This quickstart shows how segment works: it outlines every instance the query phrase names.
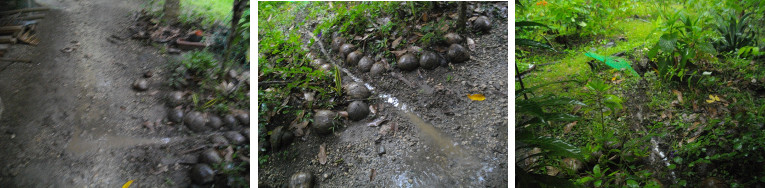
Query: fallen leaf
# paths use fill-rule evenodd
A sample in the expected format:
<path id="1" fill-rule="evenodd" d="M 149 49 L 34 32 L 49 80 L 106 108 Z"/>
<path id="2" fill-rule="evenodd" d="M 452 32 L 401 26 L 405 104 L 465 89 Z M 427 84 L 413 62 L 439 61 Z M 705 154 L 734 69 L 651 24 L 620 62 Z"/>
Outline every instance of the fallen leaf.
<path id="1" fill-rule="evenodd" d="M 135 181 L 133 180 L 129 180 L 129 181 L 125 183 L 122 187 L 123 188 L 127 188 Z"/>
<path id="2" fill-rule="evenodd" d="M 686 141 L 686 143 L 690 143 L 696 140 L 700 135 L 698 135 L 696 136 L 691 138 Z"/>
<path id="3" fill-rule="evenodd" d="M 683 99 L 682 94 L 681 92 L 677 90 L 673 90 L 673 93 L 675 93 L 677 97 L 677 100 L 681 103 L 683 103 Z"/>
<path id="4" fill-rule="evenodd" d="M 389 51 L 392 53 L 397 57 L 395 58 L 398 58 L 403 55 L 408 51 L 406 50 L 399 50 L 397 51 Z"/>
<path id="5" fill-rule="evenodd" d="M 472 22 L 471 23 L 479 17 L 475 16 L 470 18 L 469 17 L 468 22 Z"/>
<path id="6" fill-rule="evenodd" d="M 373 120 L 366 125 L 369 127 L 376 127 L 378 126 L 385 121 L 386 121 L 384 116 L 381 116 Z"/>
<path id="7" fill-rule="evenodd" d="M 471 94 L 467 95 L 469 99 L 476 101 L 481 101 L 485 100 L 485 96 L 481 94 Z"/>
<path id="8" fill-rule="evenodd" d="M 688 131 L 695 130 L 698 126 L 700 123 L 701 122 L 694 122 L 691 127 L 688 128 Z"/>
<path id="9" fill-rule="evenodd" d="M 325 144 L 321 144 L 319 150 L 318 157 L 319 163 L 323 165 L 327 163 L 327 157 L 325 149 Z"/>
<path id="10" fill-rule="evenodd" d="M 713 103 L 719 101 L 720 101 L 720 100 L 719 96 L 715 95 L 709 95 L 709 99 L 706 100 L 707 103 Z"/>
<path id="11" fill-rule="evenodd" d="M 697 101 L 693 101 L 692 105 L 693 103 L 693 110 L 694 112 L 698 112 L 699 110 L 699 108 L 696 102 Z"/>
<path id="12" fill-rule="evenodd" d="M 370 181 L 373 181 L 375 174 L 375 169 L 371 169 L 370 176 Z"/>
<path id="13" fill-rule="evenodd" d="M 467 43 L 470 51 L 475 51 L 476 45 L 474 40 L 470 38 L 467 38 Z"/>
<path id="14" fill-rule="evenodd" d="M 573 121 L 575 122 L 568 123 L 564 128 L 564 134 L 569 133 L 573 127 L 574 126 L 576 125 L 578 121 Z"/>
<path id="15" fill-rule="evenodd" d="M 427 12 L 424 12 L 422 16 L 422 18 L 423 22 L 427 22 L 428 20 L 428 16 Z"/>

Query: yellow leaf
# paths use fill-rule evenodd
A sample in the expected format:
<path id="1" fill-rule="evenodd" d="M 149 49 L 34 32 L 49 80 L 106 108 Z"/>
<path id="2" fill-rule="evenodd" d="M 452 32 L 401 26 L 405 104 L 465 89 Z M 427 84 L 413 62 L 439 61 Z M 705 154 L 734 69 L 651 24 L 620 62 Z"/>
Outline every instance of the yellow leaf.
<path id="1" fill-rule="evenodd" d="M 709 95 L 709 99 L 705 101 L 708 103 L 713 103 L 717 101 L 720 101 L 719 96 L 713 95 Z"/>
<path id="2" fill-rule="evenodd" d="M 481 101 L 485 100 L 485 96 L 481 94 L 471 94 L 467 95 L 469 99 L 476 101 Z"/>
<path id="3" fill-rule="evenodd" d="M 612 79 L 612 81 L 615 81 L 616 80 L 616 76 L 615 75 Z"/>
<path id="4" fill-rule="evenodd" d="M 134 180 L 129 180 L 129 181 L 125 183 L 122 187 L 123 188 L 127 188 L 132 184 Z"/>

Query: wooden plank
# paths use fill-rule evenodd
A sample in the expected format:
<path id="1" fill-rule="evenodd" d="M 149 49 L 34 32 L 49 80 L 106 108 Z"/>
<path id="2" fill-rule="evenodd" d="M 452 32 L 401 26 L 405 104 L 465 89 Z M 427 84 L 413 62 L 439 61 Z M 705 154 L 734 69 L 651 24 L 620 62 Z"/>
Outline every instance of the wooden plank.
<path id="1" fill-rule="evenodd" d="M 23 28 L 23 26 L 4 26 L 0 27 L 0 34 L 16 33 L 17 32 L 21 31 Z"/>
<path id="2" fill-rule="evenodd" d="M 15 44 L 17 40 L 12 36 L 0 36 L 0 44 Z"/>
<path id="3" fill-rule="evenodd" d="M 47 7 L 37 7 L 33 8 L 29 8 L 13 10 L 8 11 L 4 11 L 0 12 L 0 15 L 4 15 L 20 13 L 31 12 L 43 11 L 47 11 L 50 9 Z"/>

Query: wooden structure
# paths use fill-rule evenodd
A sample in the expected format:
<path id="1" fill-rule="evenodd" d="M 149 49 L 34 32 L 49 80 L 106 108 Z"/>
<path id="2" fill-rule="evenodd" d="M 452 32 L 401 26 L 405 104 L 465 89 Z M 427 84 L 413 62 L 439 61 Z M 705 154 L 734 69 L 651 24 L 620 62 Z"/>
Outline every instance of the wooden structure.
<path id="1" fill-rule="evenodd" d="M 29 60 L 4 57 L 7 52 L 13 45 L 20 44 L 36 45 L 40 42 L 37 36 L 36 29 L 36 25 L 40 19 L 45 18 L 45 12 L 50 9 L 46 7 L 35 7 L 31 8 L 26 8 L 4 11 L 0 11 L 0 61 L 21 62 L 29 62 Z"/>

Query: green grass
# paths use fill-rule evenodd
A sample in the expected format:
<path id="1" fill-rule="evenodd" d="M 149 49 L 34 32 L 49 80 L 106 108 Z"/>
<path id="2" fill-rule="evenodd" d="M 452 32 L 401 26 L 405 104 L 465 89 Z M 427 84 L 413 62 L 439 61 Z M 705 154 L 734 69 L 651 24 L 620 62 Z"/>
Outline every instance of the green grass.
<path id="1" fill-rule="evenodd" d="M 202 27 L 202 29 L 209 29 L 216 25 L 229 25 L 232 15 L 233 3 L 234 0 L 180 0 L 180 14 L 178 19 L 181 23 L 189 25 L 196 25 Z M 164 0 L 150 0 L 144 5 L 145 9 L 151 12 L 155 15 L 161 15 L 164 4 Z"/>
<path id="2" fill-rule="evenodd" d="M 527 58 L 518 60 L 519 70 L 526 70 L 530 64 L 539 64 L 551 62 L 560 61 L 560 63 L 544 66 L 525 77 L 523 81 L 526 87 L 532 87 L 540 84 L 558 81 L 569 80 L 576 80 L 585 81 L 592 72 L 587 62 L 593 59 L 584 55 L 584 53 L 590 51 L 593 47 L 598 54 L 614 54 L 619 52 L 628 51 L 643 45 L 646 47 L 657 41 L 659 37 L 651 34 L 655 27 L 653 23 L 649 23 L 638 20 L 629 19 L 625 21 L 621 21 L 614 24 L 615 29 L 625 31 L 622 33 L 615 33 L 605 38 L 610 39 L 620 36 L 623 36 L 629 40 L 626 42 L 616 42 L 616 46 L 608 48 L 604 48 L 600 42 L 593 41 L 576 49 L 567 50 L 569 54 L 563 55 L 556 55 L 550 56 L 549 53 L 532 56 Z M 559 92 L 563 89 L 559 87 L 547 87 L 538 91 L 543 92 Z M 520 85 L 516 85 L 516 89 L 520 89 Z M 574 86 L 575 91 L 580 88 Z"/>

